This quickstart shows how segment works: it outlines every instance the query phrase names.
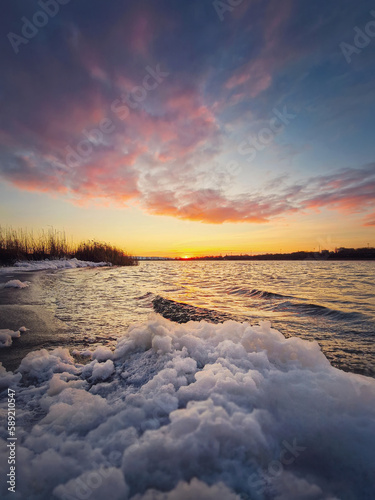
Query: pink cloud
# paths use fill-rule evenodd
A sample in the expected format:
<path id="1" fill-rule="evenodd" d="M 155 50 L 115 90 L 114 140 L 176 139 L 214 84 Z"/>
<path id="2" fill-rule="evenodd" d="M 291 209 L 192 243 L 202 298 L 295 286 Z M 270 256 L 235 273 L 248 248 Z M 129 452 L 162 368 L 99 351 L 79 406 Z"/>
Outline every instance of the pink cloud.
<path id="1" fill-rule="evenodd" d="M 309 193 L 303 201 L 303 206 L 307 208 L 319 208 L 326 207 L 335 209 L 344 213 L 360 213 L 372 208 L 375 203 L 375 174 L 374 165 L 372 164 L 358 169 L 345 169 L 340 171 L 335 175 L 331 175 L 323 176 L 312 179 Z"/>
<path id="2" fill-rule="evenodd" d="M 219 126 L 213 113 L 203 102 L 197 89 L 182 90 L 169 87 L 167 96 L 163 102 L 163 113 L 158 115 L 149 114 L 144 110 L 137 110 L 129 116 L 130 132 L 132 136 L 142 143 L 150 145 L 154 144 L 160 151 L 160 158 L 162 162 L 177 160 L 181 161 L 209 143 L 219 132 Z"/>
<path id="3" fill-rule="evenodd" d="M 59 94 L 60 100 L 54 99 L 55 95 L 48 96 L 40 107 L 18 122 L 12 123 L 13 134 L 0 132 L 0 141 L 6 150 L 16 152 L 2 169 L 2 177 L 20 188 L 67 195 L 72 197 L 76 203 L 99 199 L 101 203 L 136 203 L 149 213 L 214 224 L 229 222 L 264 223 L 298 210 L 329 208 L 351 213 L 366 212 L 373 207 L 375 187 L 371 169 L 345 169 L 334 175 L 321 176 L 297 185 L 290 185 L 280 192 L 277 183 L 267 190 L 267 195 L 248 192 L 235 196 L 227 195 L 225 181 L 209 179 L 213 163 L 220 148 L 221 132 L 219 120 L 216 114 L 219 106 L 210 108 L 204 98 L 204 93 L 198 82 L 193 82 L 187 77 L 167 80 L 135 108 L 130 109 L 127 120 L 119 121 L 110 110 L 114 95 L 109 98 L 103 88 L 109 79 L 105 60 L 100 60 L 94 49 L 80 40 L 75 55 L 92 86 L 83 86 L 76 91 Z M 289 1 L 280 9 L 267 11 L 263 47 L 258 55 L 228 78 L 224 88 L 234 103 L 248 96 L 255 98 L 271 86 L 273 73 L 296 54 L 292 49 L 285 57 L 280 57 L 279 38 L 289 16 Z M 75 168 L 68 168 L 64 165 L 67 145 L 77 150 L 77 145 L 84 138 L 83 129 L 96 128 L 102 119 L 110 116 L 116 128 L 102 143 L 92 146 L 92 153 Z M 138 13 L 131 29 L 124 33 L 119 19 L 110 36 L 130 45 L 139 55 L 149 53 L 156 30 L 151 18 Z M 109 80 L 114 81 L 117 97 L 141 84 L 144 70 L 127 71 L 118 67 Z M 30 76 L 18 74 L 13 79 L 20 94 L 29 88 Z M 63 73 L 58 60 L 53 59 L 47 76 L 58 79 Z M 368 216 L 364 224 L 373 225 L 374 216 Z"/>
<path id="4" fill-rule="evenodd" d="M 237 222 L 260 223 L 266 222 L 271 218 L 281 214 L 295 210 L 293 206 L 279 199 L 261 197 L 252 199 L 249 197 L 243 196 L 235 198 L 228 198 L 221 191 L 210 189 L 201 189 L 193 192 L 175 193 L 169 191 L 157 192 L 152 192 L 147 195 L 144 200 L 144 204 L 147 211 L 156 215 L 165 215 L 187 220 L 218 224 L 226 222 Z"/>
<path id="5" fill-rule="evenodd" d="M 367 226 L 375 226 L 375 212 L 373 212 L 373 213 L 367 216 L 364 221 L 364 225 Z"/>
<path id="6" fill-rule="evenodd" d="M 111 113 L 110 102 L 106 106 L 94 91 L 85 95 L 85 102 L 81 103 L 76 98 L 69 101 L 57 118 L 51 106 L 46 106 L 40 110 L 39 120 L 32 129 L 22 122 L 16 124 L 19 133 L 12 137 L 22 137 L 23 142 L 13 143 L 11 157 L 17 150 L 25 152 L 18 155 L 16 160 L 10 160 L 9 166 L 2 169 L 2 177 L 23 189 L 70 194 L 77 200 L 107 198 L 117 203 L 132 199 L 142 198 L 138 185 L 140 173 L 145 171 L 144 164 L 151 168 L 150 183 L 154 180 L 152 168 L 165 164 L 166 170 L 175 172 L 169 176 L 177 178 L 176 161 L 183 169 L 190 171 L 187 162 L 202 154 L 207 147 L 211 145 L 218 135 L 218 126 L 214 115 L 203 102 L 197 88 L 182 89 L 171 84 L 160 96 L 163 102 L 162 113 L 152 113 L 142 107 L 130 110 L 128 118 L 121 122 Z M 89 145 L 93 151 L 87 156 L 82 156 L 76 165 L 66 164 L 67 148 L 79 155 L 79 144 L 88 139 L 83 131 L 97 128 L 101 120 L 109 116 L 113 119 L 114 131 L 104 137 L 103 143 Z M 8 134 L 0 134 L 0 140 L 7 149 Z M 25 147 L 25 137 L 33 148 Z M 12 165 L 12 161 L 17 163 L 16 169 Z"/>
<path id="7" fill-rule="evenodd" d="M 229 197 L 222 190 L 212 189 L 187 189 L 190 180 L 185 178 L 185 184 L 176 191 L 165 190 L 161 187 L 157 190 L 150 191 L 142 196 L 144 206 L 147 212 L 157 215 L 165 215 L 187 220 L 218 224 L 226 222 L 265 223 L 276 217 L 283 217 L 290 213 L 302 212 L 308 209 L 317 209 L 324 208 L 338 210 L 347 214 L 365 213 L 374 206 L 375 198 L 375 188 L 374 171 L 371 165 L 360 169 L 346 169 L 338 172 L 335 176 L 340 188 L 332 190 L 332 175 L 322 176 L 311 179 L 297 185 L 286 186 L 281 192 L 269 192 L 267 196 L 259 194 L 244 193 L 235 197 Z M 374 214 L 365 216 L 364 225 L 374 225 Z"/>

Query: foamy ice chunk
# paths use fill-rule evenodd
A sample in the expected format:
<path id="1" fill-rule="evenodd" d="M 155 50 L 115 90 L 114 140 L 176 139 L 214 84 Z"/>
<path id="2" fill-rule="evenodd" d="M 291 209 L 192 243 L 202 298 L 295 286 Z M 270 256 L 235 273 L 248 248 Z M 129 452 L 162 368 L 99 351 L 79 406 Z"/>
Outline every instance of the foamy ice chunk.
<path id="1" fill-rule="evenodd" d="M 48 498 L 100 500 L 104 496 L 117 500 L 259 499 L 296 500 L 310 499 L 374 498 L 373 468 L 375 461 L 375 381 L 371 378 L 344 372 L 332 367 L 321 351 L 318 344 L 297 338 L 286 339 L 266 321 L 257 326 L 229 321 L 222 324 L 190 322 L 180 326 L 154 314 L 147 322 L 133 325 L 119 341 L 114 352 L 100 348 L 86 365 L 77 364 L 66 349 L 44 350 L 31 353 L 23 359 L 17 376 L 4 371 L 17 396 L 17 495 L 7 492 L 5 484 L 1 483 L 1 497 L 37 500 Z M 1 431 L 4 446 L 7 434 Z"/>

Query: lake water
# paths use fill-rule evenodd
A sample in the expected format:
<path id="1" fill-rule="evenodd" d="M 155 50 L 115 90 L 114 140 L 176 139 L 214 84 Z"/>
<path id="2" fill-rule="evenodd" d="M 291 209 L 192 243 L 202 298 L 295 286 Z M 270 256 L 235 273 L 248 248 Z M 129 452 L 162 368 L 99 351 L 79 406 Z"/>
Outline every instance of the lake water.
<path id="1" fill-rule="evenodd" d="M 336 262 L 314 261 L 280 262 L 238 262 L 151 261 L 141 263 L 138 267 L 81 269 L 39 275 L 39 283 L 44 303 L 63 321 L 67 324 L 74 335 L 76 345 L 103 344 L 114 347 L 116 339 L 122 336 L 131 323 L 145 320 L 153 309 L 153 301 L 157 296 L 224 314 L 238 321 L 245 321 L 255 324 L 263 320 L 268 320 L 287 337 L 296 336 L 309 340 L 317 340 L 333 365 L 342 369 L 375 376 L 375 288 L 373 279 L 375 266 L 374 262 Z"/>
<path id="2" fill-rule="evenodd" d="M 0 482 L 1 499 L 69 500 L 110 498 L 116 500 L 177 500 L 194 498 L 198 500 L 329 500 L 374 499 L 375 425 L 374 332 L 374 263 L 368 262 L 143 262 L 138 267 L 75 269 L 53 272 L 46 270 L 30 275 L 30 285 L 20 289 L 1 288 L 3 328 L 19 328 L 21 324 L 31 329 L 0 350 L 9 357 L 24 353 L 17 372 L 7 371 L 0 365 L 0 413 L 7 415 L 10 387 L 16 407 L 17 494 L 9 492 L 5 481 Z M 8 431 L 5 425 L 0 427 L 0 469 L 8 470 Z M 3 282 L 17 278 L 15 270 L 3 270 Z M 17 275 L 23 282 L 28 281 L 28 274 Z M 66 266 L 83 263 L 58 263 Z"/>

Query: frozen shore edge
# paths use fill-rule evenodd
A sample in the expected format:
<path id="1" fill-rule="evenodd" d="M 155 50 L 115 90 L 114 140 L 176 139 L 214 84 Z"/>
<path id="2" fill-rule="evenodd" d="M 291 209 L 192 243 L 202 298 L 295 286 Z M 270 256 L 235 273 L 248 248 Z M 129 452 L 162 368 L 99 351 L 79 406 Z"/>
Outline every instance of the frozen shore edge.
<path id="1" fill-rule="evenodd" d="M 83 498 L 84 493 L 95 500 L 106 494 L 115 499 L 155 500 L 205 499 L 276 498 L 280 500 L 301 499 L 370 498 L 373 491 L 372 466 L 375 459 L 375 381 L 371 378 L 344 372 L 332 367 L 316 343 L 294 338 L 287 339 L 267 322 L 254 326 L 233 321 L 217 324 L 202 322 L 175 324 L 155 314 L 146 322 L 132 325 L 118 342 L 115 352 L 101 346 L 92 353 L 86 366 L 75 362 L 67 349 L 33 351 L 25 357 L 17 373 L 1 371 L 1 383 L 4 390 L 10 387 L 16 391 L 19 485 L 16 495 L 1 491 L 4 498 L 41 500 L 45 498 Z M 39 479 L 42 491 L 33 486 L 35 477 Z M 3 446 L 7 437 L 3 429 L 1 436 Z"/>

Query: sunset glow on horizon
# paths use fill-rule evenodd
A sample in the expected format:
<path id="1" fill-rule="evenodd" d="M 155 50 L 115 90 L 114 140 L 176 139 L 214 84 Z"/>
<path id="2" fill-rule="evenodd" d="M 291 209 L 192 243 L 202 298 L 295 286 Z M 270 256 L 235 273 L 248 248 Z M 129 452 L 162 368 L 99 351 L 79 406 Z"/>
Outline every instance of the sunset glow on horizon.
<path id="1" fill-rule="evenodd" d="M 93 2 L 90 6 L 72 2 L 60 6 L 58 14 L 26 40 L 22 18 L 32 19 L 39 7 L 37 2 L 13 3 L 5 23 L 1 40 L 4 62 L 8 67 L 0 87 L 2 110 L 0 133 L 0 225 L 27 228 L 35 231 L 52 226 L 75 240 L 94 239 L 118 245 L 135 255 L 186 258 L 205 255 L 278 252 L 374 246 L 375 144 L 372 137 L 375 124 L 373 105 L 375 90 L 373 64 L 375 41 L 369 34 L 362 48 L 349 52 L 355 42 L 356 26 L 363 30 L 375 20 L 369 0 L 355 6 L 350 1 L 330 4 L 321 0 L 310 5 L 293 0 L 277 3 L 245 0 L 223 11 L 213 2 L 121 2 L 117 0 L 109 3 Z"/>

